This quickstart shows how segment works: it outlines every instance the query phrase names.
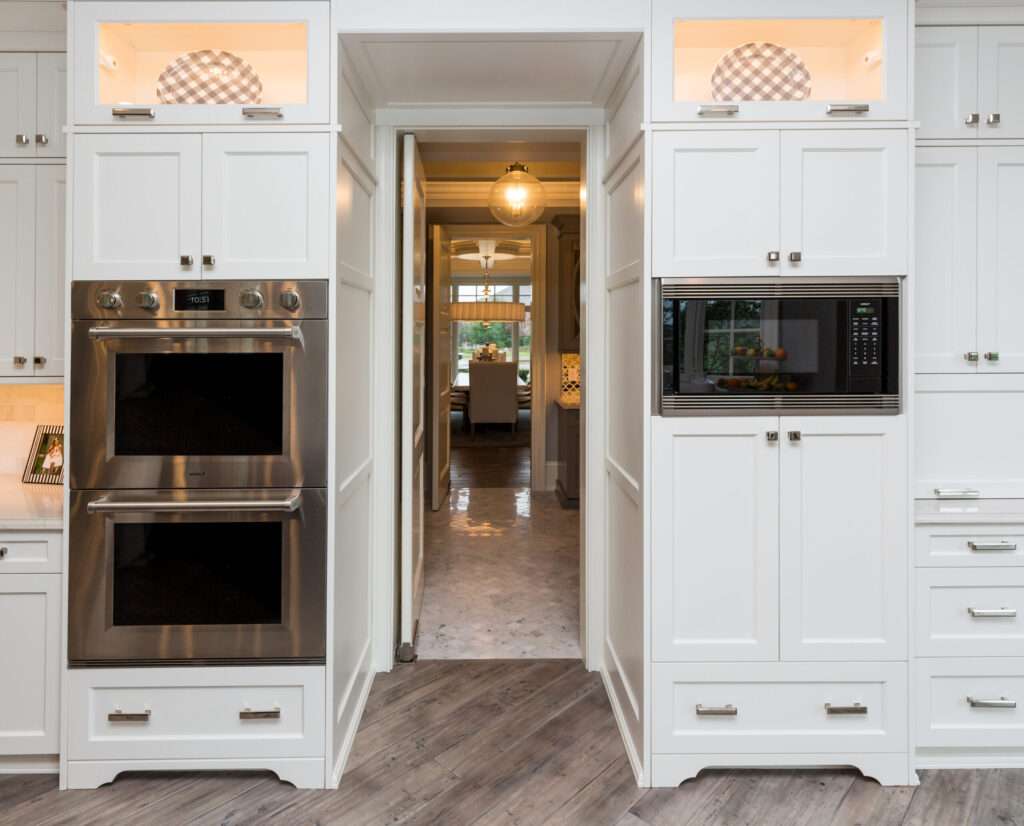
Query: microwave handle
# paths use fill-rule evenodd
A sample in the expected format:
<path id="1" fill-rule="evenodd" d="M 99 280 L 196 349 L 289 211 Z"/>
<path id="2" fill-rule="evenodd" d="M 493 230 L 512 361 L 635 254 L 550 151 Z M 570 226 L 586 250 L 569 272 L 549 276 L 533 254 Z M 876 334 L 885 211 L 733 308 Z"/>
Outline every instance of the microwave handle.
<path id="1" fill-rule="evenodd" d="M 301 507 L 302 495 L 300 491 L 284 499 L 272 500 L 189 500 L 174 502 L 158 502 L 142 500 L 131 500 L 111 501 L 105 498 L 96 499 L 88 503 L 87 512 L 91 514 L 98 513 L 179 513 L 244 511 L 249 512 L 276 512 L 293 513 Z"/>
<path id="2" fill-rule="evenodd" d="M 156 327 L 103 327 L 89 327 L 89 337 L 97 340 L 112 339 L 189 339 L 204 338 L 227 339 L 234 338 L 287 340 L 298 342 L 301 346 L 304 342 L 301 328 L 297 326 L 260 328 L 202 327 L 176 328 Z"/>

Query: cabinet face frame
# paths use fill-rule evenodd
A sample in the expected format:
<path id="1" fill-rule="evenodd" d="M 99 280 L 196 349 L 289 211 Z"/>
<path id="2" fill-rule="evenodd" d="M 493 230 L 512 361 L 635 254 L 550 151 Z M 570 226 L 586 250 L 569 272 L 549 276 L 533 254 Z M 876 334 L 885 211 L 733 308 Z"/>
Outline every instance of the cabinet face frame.
<path id="1" fill-rule="evenodd" d="M 267 124 L 263 119 L 252 120 L 243 115 L 243 106 L 236 104 L 138 105 L 153 110 L 154 118 L 124 120 L 113 116 L 112 109 L 115 104 L 100 104 L 98 98 L 98 26 L 103 23 L 148 23 L 303 22 L 307 25 L 306 70 L 307 95 L 305 104 L 284 104 L 279 106 L 281 117 L 272 122 L 299 124 L 314 123 L 325 124 L 329 121 L 330 29 L 330 4 L 321 0 L 312 0 L 278 3 L 256 0 L 252 2 L 219 1 L 196 3 L 154 2 L 125 2 L 89 2 L 76 5 L 74 20 L 74 55 L 75 65 L 74 122 L 78 124 L 119 124 L 131 129 L 146 124 Z"/>
<path id="2" fill-rule="evenodd" d="M 701 20 L 758 19 L 810 19 L 851 18 L 851 5 L 841 0 L 785 0 L 772 4 L 768 11 L 761 0 L 720 0 L 712 4 L 701 0 L 652 0 L 652 70 L 651 87 L 653 120 L 666 122 L 707 121 L 721 116 L 703 117 L 697 113 L 701 104 L 715 105 L 716 101 L 676 101 L 674 93 L 675 45 L 674 24 L 677 19 Z M 905 120 L 908 114 L 909 100 L 908 80 L 909 76 L 908 55 L 909 48 L 908 7 L 905 0 L 860 0 L 856 5 L 858 19 L 882 19 L 884 39 L 882 69 L 886 74 L 883 83 L 883 99 L 870 102 L 869 113 L 851 116 L 857 120 Z M 737 113 L 724 118 L 731 122 L 782 121 L 820 121 L 840 122 L 851 115 L 828 115 L 829 100 L 786 102 L 740 102 Z M 836 99 L 835 104 L 859 102 Z"/>

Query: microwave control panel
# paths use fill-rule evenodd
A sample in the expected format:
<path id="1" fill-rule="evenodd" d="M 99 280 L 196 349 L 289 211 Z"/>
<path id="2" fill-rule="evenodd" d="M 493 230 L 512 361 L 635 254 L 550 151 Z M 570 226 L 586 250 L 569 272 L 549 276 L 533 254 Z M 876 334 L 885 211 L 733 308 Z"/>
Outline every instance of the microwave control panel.
<path id="1" fill-rule="evenodd" d="M 881 381 L 883 372 L 884 348 L 882 329 L 883 321 L 882 301 L 875 299 L 854 299 L 849 302 L 849 367 L 851 379 L 859 384 L 861 381 L 871 384 Z M 856 389 L 863 393 L 867 388 L 861 387 Z"/>

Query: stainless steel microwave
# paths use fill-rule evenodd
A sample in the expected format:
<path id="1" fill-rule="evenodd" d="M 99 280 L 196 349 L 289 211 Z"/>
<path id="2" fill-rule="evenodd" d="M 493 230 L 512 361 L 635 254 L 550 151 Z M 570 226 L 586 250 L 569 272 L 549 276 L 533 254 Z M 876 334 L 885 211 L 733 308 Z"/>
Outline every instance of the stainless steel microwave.
<path id="1" fill-rule="evenodd" d="M 866 278 L 750 278 L 726 279 L 661 279 L 656 283 L 655 413 L 668 416 L 733 415 L 795 412 L 802 414 L 899 414 L 901 407 L 900 342 L 901 280 L 896 277 Z"/>

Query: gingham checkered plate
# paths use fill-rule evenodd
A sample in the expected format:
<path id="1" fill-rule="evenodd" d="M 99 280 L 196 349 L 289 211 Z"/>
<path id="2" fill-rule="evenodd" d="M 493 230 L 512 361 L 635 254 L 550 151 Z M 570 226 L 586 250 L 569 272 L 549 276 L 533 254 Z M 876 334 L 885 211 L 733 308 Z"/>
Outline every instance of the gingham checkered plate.
<path id="1" fill-rule="evenodd" d="M 218 50 L 203 50 L 186 53 L 178 57 L 163 70 L 157 81 L 157 95 L 160 102 L 166 104 L 260 104 L 263 89 L 261 80 L 251 65 L 241 58 L 229 52 Z"/>
<path id="2" fill-rule="evenodd" d="M 733 49 L 720 60 L 712 75 L 712 94 L 715 101 L 796 101 L 808 99 L 811 92 L 811 75 L 798 55 L 777 44 L 765 42 L 751 42 Z"/>

